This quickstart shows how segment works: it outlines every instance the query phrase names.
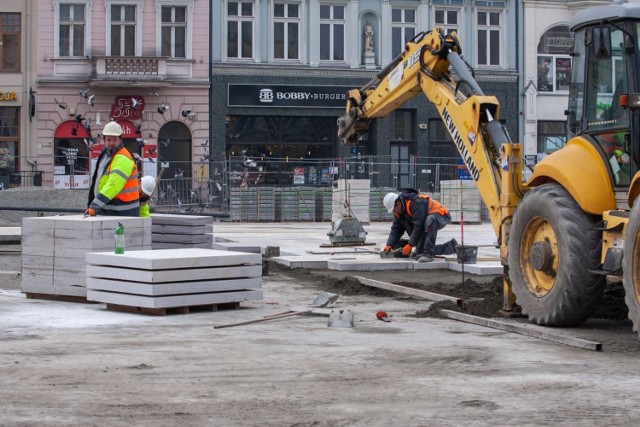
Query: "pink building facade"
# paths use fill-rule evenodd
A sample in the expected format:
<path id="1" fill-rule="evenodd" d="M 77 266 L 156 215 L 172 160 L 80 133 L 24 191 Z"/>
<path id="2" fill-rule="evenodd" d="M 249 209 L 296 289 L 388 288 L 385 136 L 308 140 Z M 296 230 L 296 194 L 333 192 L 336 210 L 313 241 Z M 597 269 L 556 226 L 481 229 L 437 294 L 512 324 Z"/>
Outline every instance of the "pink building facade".
<path id="1" fill-rule="evenodd" d="M 33 146 L 27 151 L 35 154 L 38 170 L 43 171 L 43 185 L 56 188 L 88 188 L 94 161 L 102 145 L 101 130 L 111 118 L 123 126 L 126 147 L 140 157 L 142 173 L 156 175 L 162 164 L 174 162 L 190 162 L 203 156 L 209 133 L 209 2 L 204 0 L 52 0 L 37 3 L 38 40 L 36 65 L 37 79 L 36 137 L 29 141 Z"/>

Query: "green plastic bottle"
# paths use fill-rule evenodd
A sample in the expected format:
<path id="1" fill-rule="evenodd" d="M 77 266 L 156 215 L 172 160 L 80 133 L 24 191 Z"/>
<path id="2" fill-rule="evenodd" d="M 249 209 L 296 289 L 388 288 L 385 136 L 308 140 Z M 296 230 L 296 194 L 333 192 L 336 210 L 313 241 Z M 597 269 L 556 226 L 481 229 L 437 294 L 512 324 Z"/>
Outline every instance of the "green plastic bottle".
<path id="1" fill-rule="evenodd" d="M 115 230 L 115 254 L 124 254 L 125 250 L 125 229 L 122 223 L 118 222 L 118 226 Z"/>

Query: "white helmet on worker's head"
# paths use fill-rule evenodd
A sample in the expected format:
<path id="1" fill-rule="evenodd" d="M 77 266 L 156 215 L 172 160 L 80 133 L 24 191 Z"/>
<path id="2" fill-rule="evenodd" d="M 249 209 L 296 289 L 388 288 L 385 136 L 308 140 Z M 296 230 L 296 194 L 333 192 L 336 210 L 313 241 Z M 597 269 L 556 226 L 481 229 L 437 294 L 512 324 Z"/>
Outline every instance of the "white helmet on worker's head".
<path id="1" fill-rule="evenodd" d="M 397 193 L 390 193 L 386 194 L 383 200 L 383 204 L 386 208 L 388 212 L 389 213 L 393 213 L 395 203 L 398 198 L 399 197 Z"/>
<path id="2" fill-rule="evenodd" d="M 121 126 L 116 122 L 115 121 L 111 121 L 104 126 L 102 134 L 105 136 L 120 136 L 123 134 L 123 130 Z"/>
<path id="3" fill-rule="evenodd" d="M 148 196 L 151 196 L 155 188 L 156 182 L 156 181 L 152 176 L 146 175 L 141 178 L 141 191 Z"/>

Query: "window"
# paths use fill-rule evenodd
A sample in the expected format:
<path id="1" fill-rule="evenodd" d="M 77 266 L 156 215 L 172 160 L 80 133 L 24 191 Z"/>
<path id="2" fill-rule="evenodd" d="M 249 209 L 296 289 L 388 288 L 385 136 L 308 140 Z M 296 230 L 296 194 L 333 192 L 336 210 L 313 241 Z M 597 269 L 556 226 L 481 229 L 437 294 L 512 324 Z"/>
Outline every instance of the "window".
<path id="1" fill-rule="evenodd" d="M 500 37 L 501 27 L 501 13 L 497 11 L 481 11 L 477 11 L 477 41 L 478 45 L 477 52 L 479 66 L 497 66 L 501 65 L 501 41 Z"/>
<path id="2" fill-rule="evenodd" d="M 162 6 L 161 11 L 161 56 L 176 58 L 186 58 L 186 35 L 187 25 L 186 21 L 187 13 L 187 8 L 184 6 Z"/>
<path id="3" fill-rule="evenodd" d="M 300 4 L 296 3 L 275 3 L 273 13 L 274 17 L 273 38 L 273 54 L 275 59 L 284 59 L 295 60 L 299 59 L 299 39 L 300 17 Z"/>
<path id="4" fill-rule="evenodd" d="M 19 117 L 20 109 L 17 107 L 0 107 L 0 172 L 15 172 L 17 169 L 16 159 L 18 154 L 20 127 Z"/>
<path id="5" fill-rule="evenodd" d="M 571 65 L 572 63 L 570 55 L 573 44 L 573 40 L 569 30 L 568 26 L 559 25 L 552 28 L 544 33 L 539 42 L 538 47 L 538 72 L 537 87 L 539 92 L 567 92 L 569 88 L 571 73 Z"/>
<path id="6" fill-rule="evenodd" d="M 85 30 L 86 26 L 85 9 L 85 4 L 67 4 L 61 3 L 59 6 L 59 24 L 58 45 L 59 51 L 58 55 L 61 57 L 81 57 L 85 55 Z"/>
<path id="7" fill-rule="evenodd" d="M 414 9 L 402 8 L 392 8 L 392 54 L 394 58 L 403 52 L 406 44 L 409 41 L 416 35 L 416 12 Z"/>
<path id="8" fill-rule="evenodd" d="M 20 51 L 21 49 L 21 15 L 18 13 L 0 13 L 0 72 L 19 72 L 21 67 Z"/>
<path id="9" fill-rule="evenodd" d="M 137 6 L 132 4 L 112 4 L 110 7 L 110 38 L 111 46 L 110 55 L 115 56 L 133 56 L 136 54 L 137 34 Z"/>
<path id="10" fill-rule="evenodd" d="M 551 153 L 563 147 L 567 140 L 566 127 L 565 129 L 566 122 L 560 121 L 540 121 L 538 123 L 538 153 Z"/>
<path id="11" fill-rule="evenodd" d="M 454 31 L 458 33 L 459 29 L 458 23 L 459 11 L 454 9 L 441 9 L 439 8 L 435 10 L 435 18 L 434 20 L 435 24 L 441 28 L 444 34 L 447 34 Z"/>
<path id="12" fill-rule="evenodd" d="M 320 5 L 320 60 L 325 61 L 345 61 L 345 7 L 340 5 Z"/>
<path id="13" fill-rule="evenodd" d="M 227 58 L 248 59 L 253 58 L 254 25 L 254 6 L 253 2 L 239 2 L 231 1 L 227 3 Z"/>

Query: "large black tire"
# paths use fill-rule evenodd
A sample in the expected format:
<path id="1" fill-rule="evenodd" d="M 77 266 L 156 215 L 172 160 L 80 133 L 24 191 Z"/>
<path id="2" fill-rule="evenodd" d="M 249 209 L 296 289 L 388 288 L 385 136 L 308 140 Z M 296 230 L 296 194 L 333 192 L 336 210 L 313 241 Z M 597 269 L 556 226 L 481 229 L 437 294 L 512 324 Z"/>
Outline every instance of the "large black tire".
<path id="1" fill-rule="evenodd" d="M 550 183 L 532 189 L 526 194 L 515 213 L 509 235 L 508 248 L 509 275 L 517 303 L 528 317 L 539 325 L 562 326 L 573 326 L 585 321 L 595 310 L 602 296 L 605 283 L 604 277 L 590 273 L 588 270 L 600 264 L 601 244 L 601 233 L 593 228 L 598 218 L 583 212 L 567 191 L 558 184 Z"/>
<path id="2" fill-rule="evenodd" d="M 628 310 L 628 317 L 632 322 L 634 331 L 637 332 L 640 339 L 640 238 L 640 201 L 636 200 L 635 205 L 631 211 L 629 221 L 626 226 L 623 265 L 623 283 L 625 291 L 625 299 Z"/>

